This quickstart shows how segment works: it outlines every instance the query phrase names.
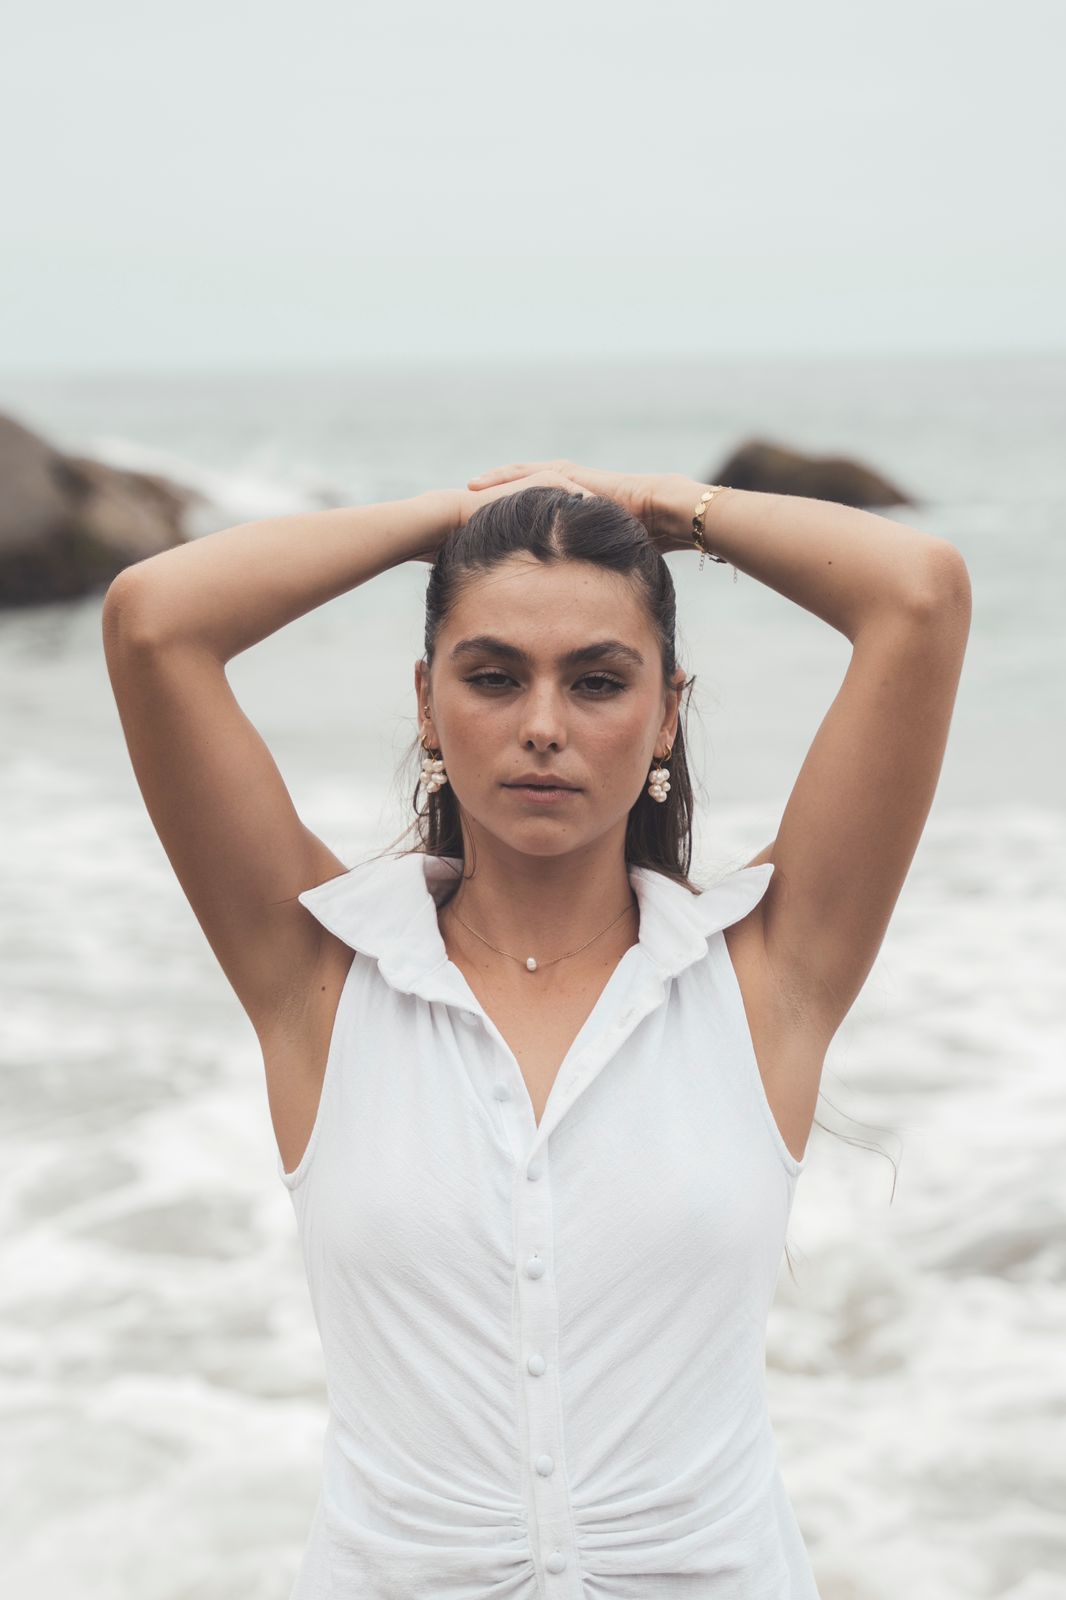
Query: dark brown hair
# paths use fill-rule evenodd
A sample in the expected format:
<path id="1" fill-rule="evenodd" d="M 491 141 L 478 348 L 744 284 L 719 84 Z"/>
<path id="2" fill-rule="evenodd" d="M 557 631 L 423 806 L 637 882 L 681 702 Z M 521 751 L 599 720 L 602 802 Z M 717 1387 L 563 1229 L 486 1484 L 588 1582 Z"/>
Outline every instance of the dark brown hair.
<path id="1" fill-rule="evenodd" d="M 539 485 L 488 501 L 442 543 L 428 578 L 425 605 L 424 660 L 431 667 L 438 633 L 466 586 L 517 552 L 527 553 L 546 565 L 581 561 L 625 576 L 643 605 L 659 643 L 664 684 L 669 684 L 676 671 L 676 594 L 669 568 L 641 522 L 621 505 L 603 496 L 580 496 L 562 487 Z M 698 892 L 691 880 L 693 799 L 683 723 L 681 717 L 669 758 L 670 786 L 666 803 L 657 802 L 645 788 L 630 810 L 625 837 L 625 864 L 653 869 Z M 426 809 L 419 810 L 417 782 L 413 799 L 420 842 L 409 851 L 464 858 L 463 837 L 457 800 L 449 785 L 426 795 Z M 690 696 L 695 679 L 687 678 L 682 688 L 682 707 Z M 417 735 L 410 752 L 419 760 L 423 752 Z"/>

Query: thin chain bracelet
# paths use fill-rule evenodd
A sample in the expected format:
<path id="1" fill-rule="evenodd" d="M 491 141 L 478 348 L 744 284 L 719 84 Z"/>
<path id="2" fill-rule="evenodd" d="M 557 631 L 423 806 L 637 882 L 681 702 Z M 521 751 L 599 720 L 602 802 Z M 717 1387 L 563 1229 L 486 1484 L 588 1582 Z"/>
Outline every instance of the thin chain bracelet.
<path id="1" fill-rule="evenodd" d="M 705 490 L 694 508 L 692 527 L 692 534 L 694 545 L 700 552 L 699 571 L 703 570 L 705 556 L 709 555 L 713 561 L 726 564 L 727 558 L 716 555 L 707 548 L 703 541 L 704 528 L 703 521 L 706 509 L 716 495 L 729 486 L 723 485 L 716 485 Z M 734 585 L 737 580 L 737 569 L 734 563 Z"/>

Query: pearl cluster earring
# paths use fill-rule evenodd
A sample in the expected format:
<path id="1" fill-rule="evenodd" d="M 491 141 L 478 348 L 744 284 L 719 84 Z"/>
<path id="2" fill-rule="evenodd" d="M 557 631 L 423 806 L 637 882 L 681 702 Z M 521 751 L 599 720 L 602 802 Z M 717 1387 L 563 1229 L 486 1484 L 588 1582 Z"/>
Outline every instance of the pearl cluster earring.
<path id="1" fill-rule="evenodd" d="M 430 795 L 436 793 L 448 780 L 440 750 L 434 757 L 432 753 L 432 747 L 427 744 L 425 734 L 420 741 L 427 754 L 422 758 L 421 771 L 421 783 Z M 430 707 L 426 706 L 423 712 L 428 716 Z"/>
<path id="2" fill-rule="evenodd" d="M 667 750 L 662 758 L 656 758 L 663 763 L 653 766 L 649 775 L 648 792 L 657 802 L 665 802 L 671 787 L 669 781 L 669 770 L 665 763 L 669 757 L 673 746 L 668 744 Z"/>

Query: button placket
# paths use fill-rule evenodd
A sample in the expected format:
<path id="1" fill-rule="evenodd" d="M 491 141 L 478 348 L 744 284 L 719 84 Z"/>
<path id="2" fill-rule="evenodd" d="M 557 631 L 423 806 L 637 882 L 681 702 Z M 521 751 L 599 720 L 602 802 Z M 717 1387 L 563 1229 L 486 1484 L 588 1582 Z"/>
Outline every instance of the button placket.
<path id="1" fill-rule="evenodd" d="M 495 1139 L 516 1159 L 519 1153 L 514 1116 L 507 1103 L 514 1100 L 513 1087 L 507 1082 L 506 1069 L 491 1059 L 498 1036 L 489 1019 L 465 995 L 460 1003 L 450 996 L 448 1002 L 453 1008 L 453 1013 L 471 1033 L 477 1032 L 482 1036 L 472 1040 L 468 1051 L 460 1043 L 471 1091 L 477 1098 L 480 1108 Z"/>
<path id="2" fill-rule="evenodd" d="M 522 1476 L 531 1549 L 540 1567 L 545 1594 L 564 1600 L 583 1600 L 574 1522 L 563 1455 L 563 1406 L 558 1370 L 558 1303 L 552 1254 L 553 1236 L 548 1144 L 551 1132 L 657 999 L 648 987 L 635 996 L 631 994 L 621 1011 L 563 1063 L 538 1128 L 527 1091 L 519 1097 L 509 1077 L 522 1069 L 488 1018 L 486 1028 L 497 1040 L 503 1060 L 497 1059 L 488 1082 L 488 1093 L 496 1102 L 498 1116 L 515 1155 L 513 1193 L 519 1393 L 524 1464 Z"/>
<path id="3" fill-rule="evenodd" d="M 558 1303 L 554 1272 L 551 1191 L 547 1151 L 542 1151 L 516 1172 L 514 1188 L 518 1326 L 515 1331 L 519 1356 L 519 1395 L 525 1463 L 523 1478 L 529 1513 L 531 1546 L 545 1575 L 546 1593 L 564 1600 L 582 1600 L 583 1591 L 574 1543 L 573 1520 L 563 1454 L 563 1417 L 556 1367 L 558 1356 Z"/>

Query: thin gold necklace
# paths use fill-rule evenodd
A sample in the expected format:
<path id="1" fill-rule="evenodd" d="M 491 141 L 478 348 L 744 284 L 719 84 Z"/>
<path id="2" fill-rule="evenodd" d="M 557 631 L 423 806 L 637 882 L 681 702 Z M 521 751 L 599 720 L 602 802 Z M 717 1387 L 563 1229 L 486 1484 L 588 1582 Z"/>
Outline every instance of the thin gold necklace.
<path id="1" fill-rule="evenodd" d="M 480 940 L 496 951 L 522 963 L 531 973 L 579 953 L 603 934 L 630 910 L 636 909 L 638 903 L 633 897 L 630 902 L 614 919 L 583 945 L 572 951 L 546 962 L 539 962 L 531 955 L 525 958 L 518 957 L 493 945 L 468 924 L 452 906 L 450 909 L 457 920 Z"/>

